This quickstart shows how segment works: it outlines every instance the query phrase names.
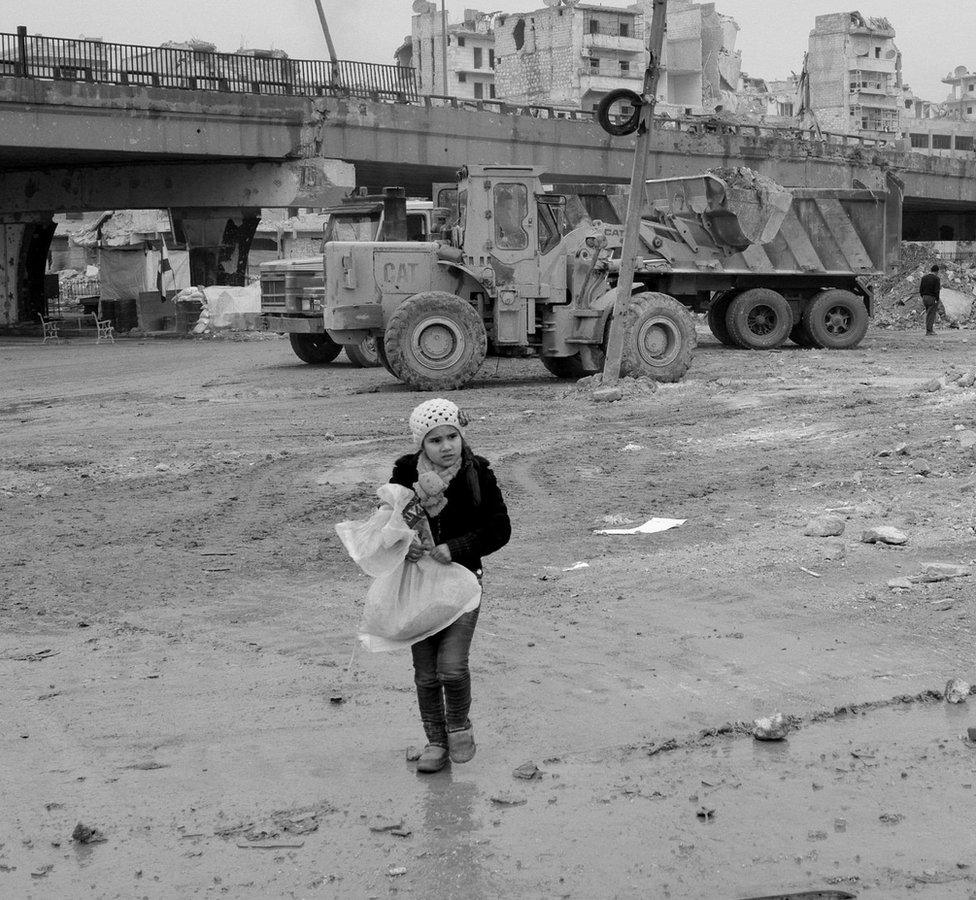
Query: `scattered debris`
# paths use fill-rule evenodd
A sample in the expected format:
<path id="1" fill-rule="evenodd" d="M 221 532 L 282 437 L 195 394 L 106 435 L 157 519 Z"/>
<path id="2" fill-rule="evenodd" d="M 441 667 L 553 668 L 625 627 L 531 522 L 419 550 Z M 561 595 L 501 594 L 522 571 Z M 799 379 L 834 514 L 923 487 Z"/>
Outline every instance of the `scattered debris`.
<path id="1" fill-rule="evenodd" d="M 909 590 L 913 588 L 913 582 L 907 577 L 902 576 L 888 580 L 887 587 L 893 590 Z"/>
<path id="2" fill-rule="evenodd" d="M 423 751 L 418 747 L 411 745 L 406 748 L 405 755 L 406 760 L 410 762 L 418 761 Z"/>
<path id="3" fill-rule="evenodd" d="M 518 796 L 507 792 L 504 792 L 490 797 L 490 801 L 495 804 L 501 806 L 520 806 L 527 804 L 527 798 Z"/>
<path id="4" fill-rule="evenodd" d="M 881 543 L 891 545 L 902 545 L 907 543 L 908 537 L 900 530 L 891 526 L 879 526 L 863 531 L 861 538 L 862 543 Z"/>
<path id="5" fill-rule="evenodd" d="M 407 868 L 403 866 L 395 866 L 389 868 L 387 872 L 389 877 L 398 877 L 407 874 Z"/>
<path id="6" fill-rule="evenodd" d="M 629 528 L 617 528 L 599 529 L 593 532 L 594 534 L 609 535 L 628 535 L 660 533 L 683 525 L 688 520 L 680 519 L 659 518 L 655 517 L 650 519 L 640 526 Z"/>
<path id="7" fill-rule="evenodd" d="M 167 768 L 170 766 L 154 761 L 147 761 L 129 765 L 125 767 L 125 769 L 147 771 L 152 771 Z"/>
<path id="8" fill-rule="evenodd" d="M 568 572 L 575 571 L 586 568 L 590 567 L 589 563 L 583 561 L 579 561 L 572 566 L 562 569 L 563 572 Z"/>
<path id="9" fill-rule="evenodd" d="M 703 821 L 709 821 L 713 819 L 715 815 L 715 808 L 700 806 L 696 812 L 696 816 Z"/>
<path id="10" fill-rule="evenodd" d="M 972 570 L 970 566 L 933 562 L 923 564 L 921 573 L 916 580 L 923 582 L 938 582 L 957 578 L 968 577 L 972 575 Z"/>
<path id="11" fill-rule="evenodd" d="M 970 683 L 960 679 L 954 679 L 947 682 L 944 694 L 946 702 L 953 704 L 957 704 L 966 702 L 972 690 Z"/>
<path id="12" fill-rule="evenodd" d="M 30 653 L 24 655 L 8 657 L 9 659 L 17 661 L 41 661 L 53 657 L 61 652 L 51 648 L 47 648 L 42 650 Z"/>
<path id="13" fill-rule="evenodd" d="M 886 812 L 879 816 L 879 819 L 882 823 L 891 825 L 898 824 L 904 820 L 905 816 L 899 813 L 892 813 Z"/>
<path id="14" fill-rule="evenodd" d="M 968 739 L 972 742 L 976 743 L 976 727 L 971 726 L 967 728 L 967 733 Z"/>
<path id="15" fill-rule="evenodd" d="M 955 600 L 952 598 L 945 598 L 933 601 L 930 604 L 935 611 L 942 612 L 951 610 L 955 604 Z"/>
<path id="16" fill-rule="evenodd" d="M 634 443 L 629 443 L 621 449 L 621 452 L 636 452 L 641 451 L 645 449 L 643 445 L 638 444 Z"/>
<path id="17" fill-rule="evenodd" d="M 107 839 L 103 832 L 96 827 L 91 827 L 86 825 L 81 822 L 78 822 L 72 833 L 72 839 L 78 843 L 83 844 L 88 844 L 105 842 Z"/>
<path id="18" fill-rule="evenodd" d="M 404 828 L 404 820 L 401 818 L 396 820 L 390 819 L 381 815 L 375 817 L 369 825 L 369 831 L 377 833 L 391 832 L 395 830 Z"/>
<path id="19" fill-rule="evenodd" d="M 543 772 L 531 761 L 523 764 L 516 768 L 513 772 L 513 776 L 518 779 L 527 780 L 541 780 L 543 776 Z"/>
<path id="20" fill-rule="evenodd" d="M 781 713 L 776 713 L 775 716 L 756 719 L 754 723 L 753 735 L 757 740 L 764 741 L 779 741 L 785 739 L 789 731 L 789 724 L 785 718 Z"/>
<path id="21" fill-rule="evenodd" d="M 54 866 L 52 863 L 47 863 L 31 871 L 31 877 L 36 878 L 40 878 L 44 877 L 53 870 Z"/>
<path id="22" fill-rule="evenodd" d="M 264 850 L 287 849 L 301 849 L 304 845 L 304 841 L 299 840 L 295 841 L 280 841 L 263 839 L 254 841 L 246 840 L 240 840 L 236 842 L 236 846 L 241 849 L 255 849 Z"/>
<path id="23" fill-rule="evenodd" d="M 843 519 L 838 516 L 828 515 L 821 515 L 809 521 L 804 530 L 804 536 L 821 537 L 837 537 L 843 534 L 845 527 L 845 523 Z"/>
<path id="24" fill-rule="evenodd" d="M 811 570 L 803 566 L 799 566 L 800 570 L 814 577 L 818 578 L 822 577 L 822 574 Z"/>
<path id="25" fill-rule="evenodd" d="M 653 743 L 647 748 L 647 756 L 653 756 L 659 753 L 671 752 L 678 749 L 678 743 L 676 739 L 672 737 L 662 742 L 657 743 Z"/>

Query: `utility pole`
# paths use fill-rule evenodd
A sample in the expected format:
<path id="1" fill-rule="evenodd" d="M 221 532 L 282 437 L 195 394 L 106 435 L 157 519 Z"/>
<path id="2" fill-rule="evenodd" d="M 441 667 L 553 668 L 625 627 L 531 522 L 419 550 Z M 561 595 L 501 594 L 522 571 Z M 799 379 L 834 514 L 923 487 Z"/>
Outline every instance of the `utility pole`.
<path id="1" fill-rule="evenodd" d="M 442 42 L 442 72 L 443 94 L 445 97 L 449 95 L 448 90 L 447 51 L 447 43 L 448 39 L 447 26 L 447 15 L 446 11 L 445 0 L 441 0 L 441 20 Z"/>
<path id="2" fill-rule="evenodd" d="M 667 17 L 667 0 L 649 0 L 653 5 L 652 23 L 647 41 L 648 63 L 645 73 L 631 182 L 620 267 L 617 284 L 617 293 L 608 337 L 602 385 L 615 385 L 619 381 L 623 352 L 624 330 L 623 317 L 630 303 L 640 236 L 641 211 L 643 207 L 648 155 L 650 148 Z"/>
<path id="3" fill-rule="evenodd" d="M 325 15 L 321 0 L 315 0 L 316 7 L 321 26 L 326 42 L 331 62 L 335 65 L 337 61 L 335 49 Z"/>

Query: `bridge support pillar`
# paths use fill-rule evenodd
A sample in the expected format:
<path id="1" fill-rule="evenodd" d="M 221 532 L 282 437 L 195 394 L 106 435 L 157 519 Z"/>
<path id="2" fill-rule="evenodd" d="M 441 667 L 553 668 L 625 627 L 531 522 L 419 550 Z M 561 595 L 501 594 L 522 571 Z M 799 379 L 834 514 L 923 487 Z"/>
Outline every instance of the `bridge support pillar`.
<path id="1" fill-rule="evenodd" d="M 189 253 L 191 283 L 200 286 L 245 284 L 249 251 L 260 217 L 260 209 L 220 208 L 211 210 L 171 209 L 175 233 L 185 240 Z"/>
<path id="2" fill-rule="evenodd" d="M 38 324 L 37 313 L 47 313 L 43 288 L 46 263 L 55 226 L 49 215 L 31 221 L 0 222 L 0 327 L 10 327 L 22 321 Z"/>

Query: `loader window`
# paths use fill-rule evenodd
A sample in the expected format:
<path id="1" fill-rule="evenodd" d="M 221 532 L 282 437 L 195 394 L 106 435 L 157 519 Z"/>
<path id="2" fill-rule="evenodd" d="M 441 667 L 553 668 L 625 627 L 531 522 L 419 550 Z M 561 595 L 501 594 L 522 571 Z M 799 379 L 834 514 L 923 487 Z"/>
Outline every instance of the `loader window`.
<path id="1" fill-rule="evenodd" d="M 371 241 L 375 239 L 379 220 L 379 215 L 371 216 L 344 216 L 332 215 L 326 228 L 325 241 Z"/>
<path id="2" fill-rule="evenodd" d="M 528 191 L 526 186 L 518 183 L 496 183 L 493 188 L 495 236 L 495 244 L 498 249 L 511 250 L 522 250 L 528 246 L 528 235 L 523 224 L 528 215 Z"/>
<path id="3" fill-rule="evenodd" d="M 559 243 L 561 235 L 554 209 L 546 204 L 538 201 L 537 206 L 538 232 L 538 245 L 540 255 L 544 255 L 552 250 Z"/>
<path id="4" fill-rule="evenodd" d="M 407 241 L 425 241 L 428 239 L 427 218 L 423 215 L 407 215 Z"/>

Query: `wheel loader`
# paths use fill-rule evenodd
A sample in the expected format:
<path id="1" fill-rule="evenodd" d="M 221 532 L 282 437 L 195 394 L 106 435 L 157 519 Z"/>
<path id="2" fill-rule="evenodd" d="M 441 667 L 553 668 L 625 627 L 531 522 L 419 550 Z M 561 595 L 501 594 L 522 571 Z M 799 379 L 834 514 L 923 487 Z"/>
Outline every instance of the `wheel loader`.
<path id="1" fill-rule="evenodd" d="M 331 242 L 326 246 L 324 328 L 336 343 L 353 346 L 372 335 L 382 364 L 397 378 L 419 391 L 460 389 L 475 376 L 487 355 L 537 355 L 547 370 L 560 378 L 578 378 L 602 370 L 609 321 L 615 306 L 622 225 L 575 213 L 581 205 L 576 195 L 545 190 L 535 167 L 470 165 L 459 172 L 456 223 L 430 242 Z M 746 184 L 734 173 L 725 180 L 715 174 L 648 181 L 642 206 L 641 243 L 633 293 L 624 305 L 625 333 L 622 374 L 675 382 L 689 370 L 697 340 L 692 311 L 709 313 L 709 323 L 721 342 L 757 349 L 776 346 L 791 337 L 800 344 L 839 348 L 857 345 L 866 330 L 871 298 L 863 277 L 883 272 L 896 241 L 901 196 L 895 183 L 885 192 L 788 190 L 769 182 Z M 608 186 L 605 194 L 623 208 L 620 188 Z"/>

